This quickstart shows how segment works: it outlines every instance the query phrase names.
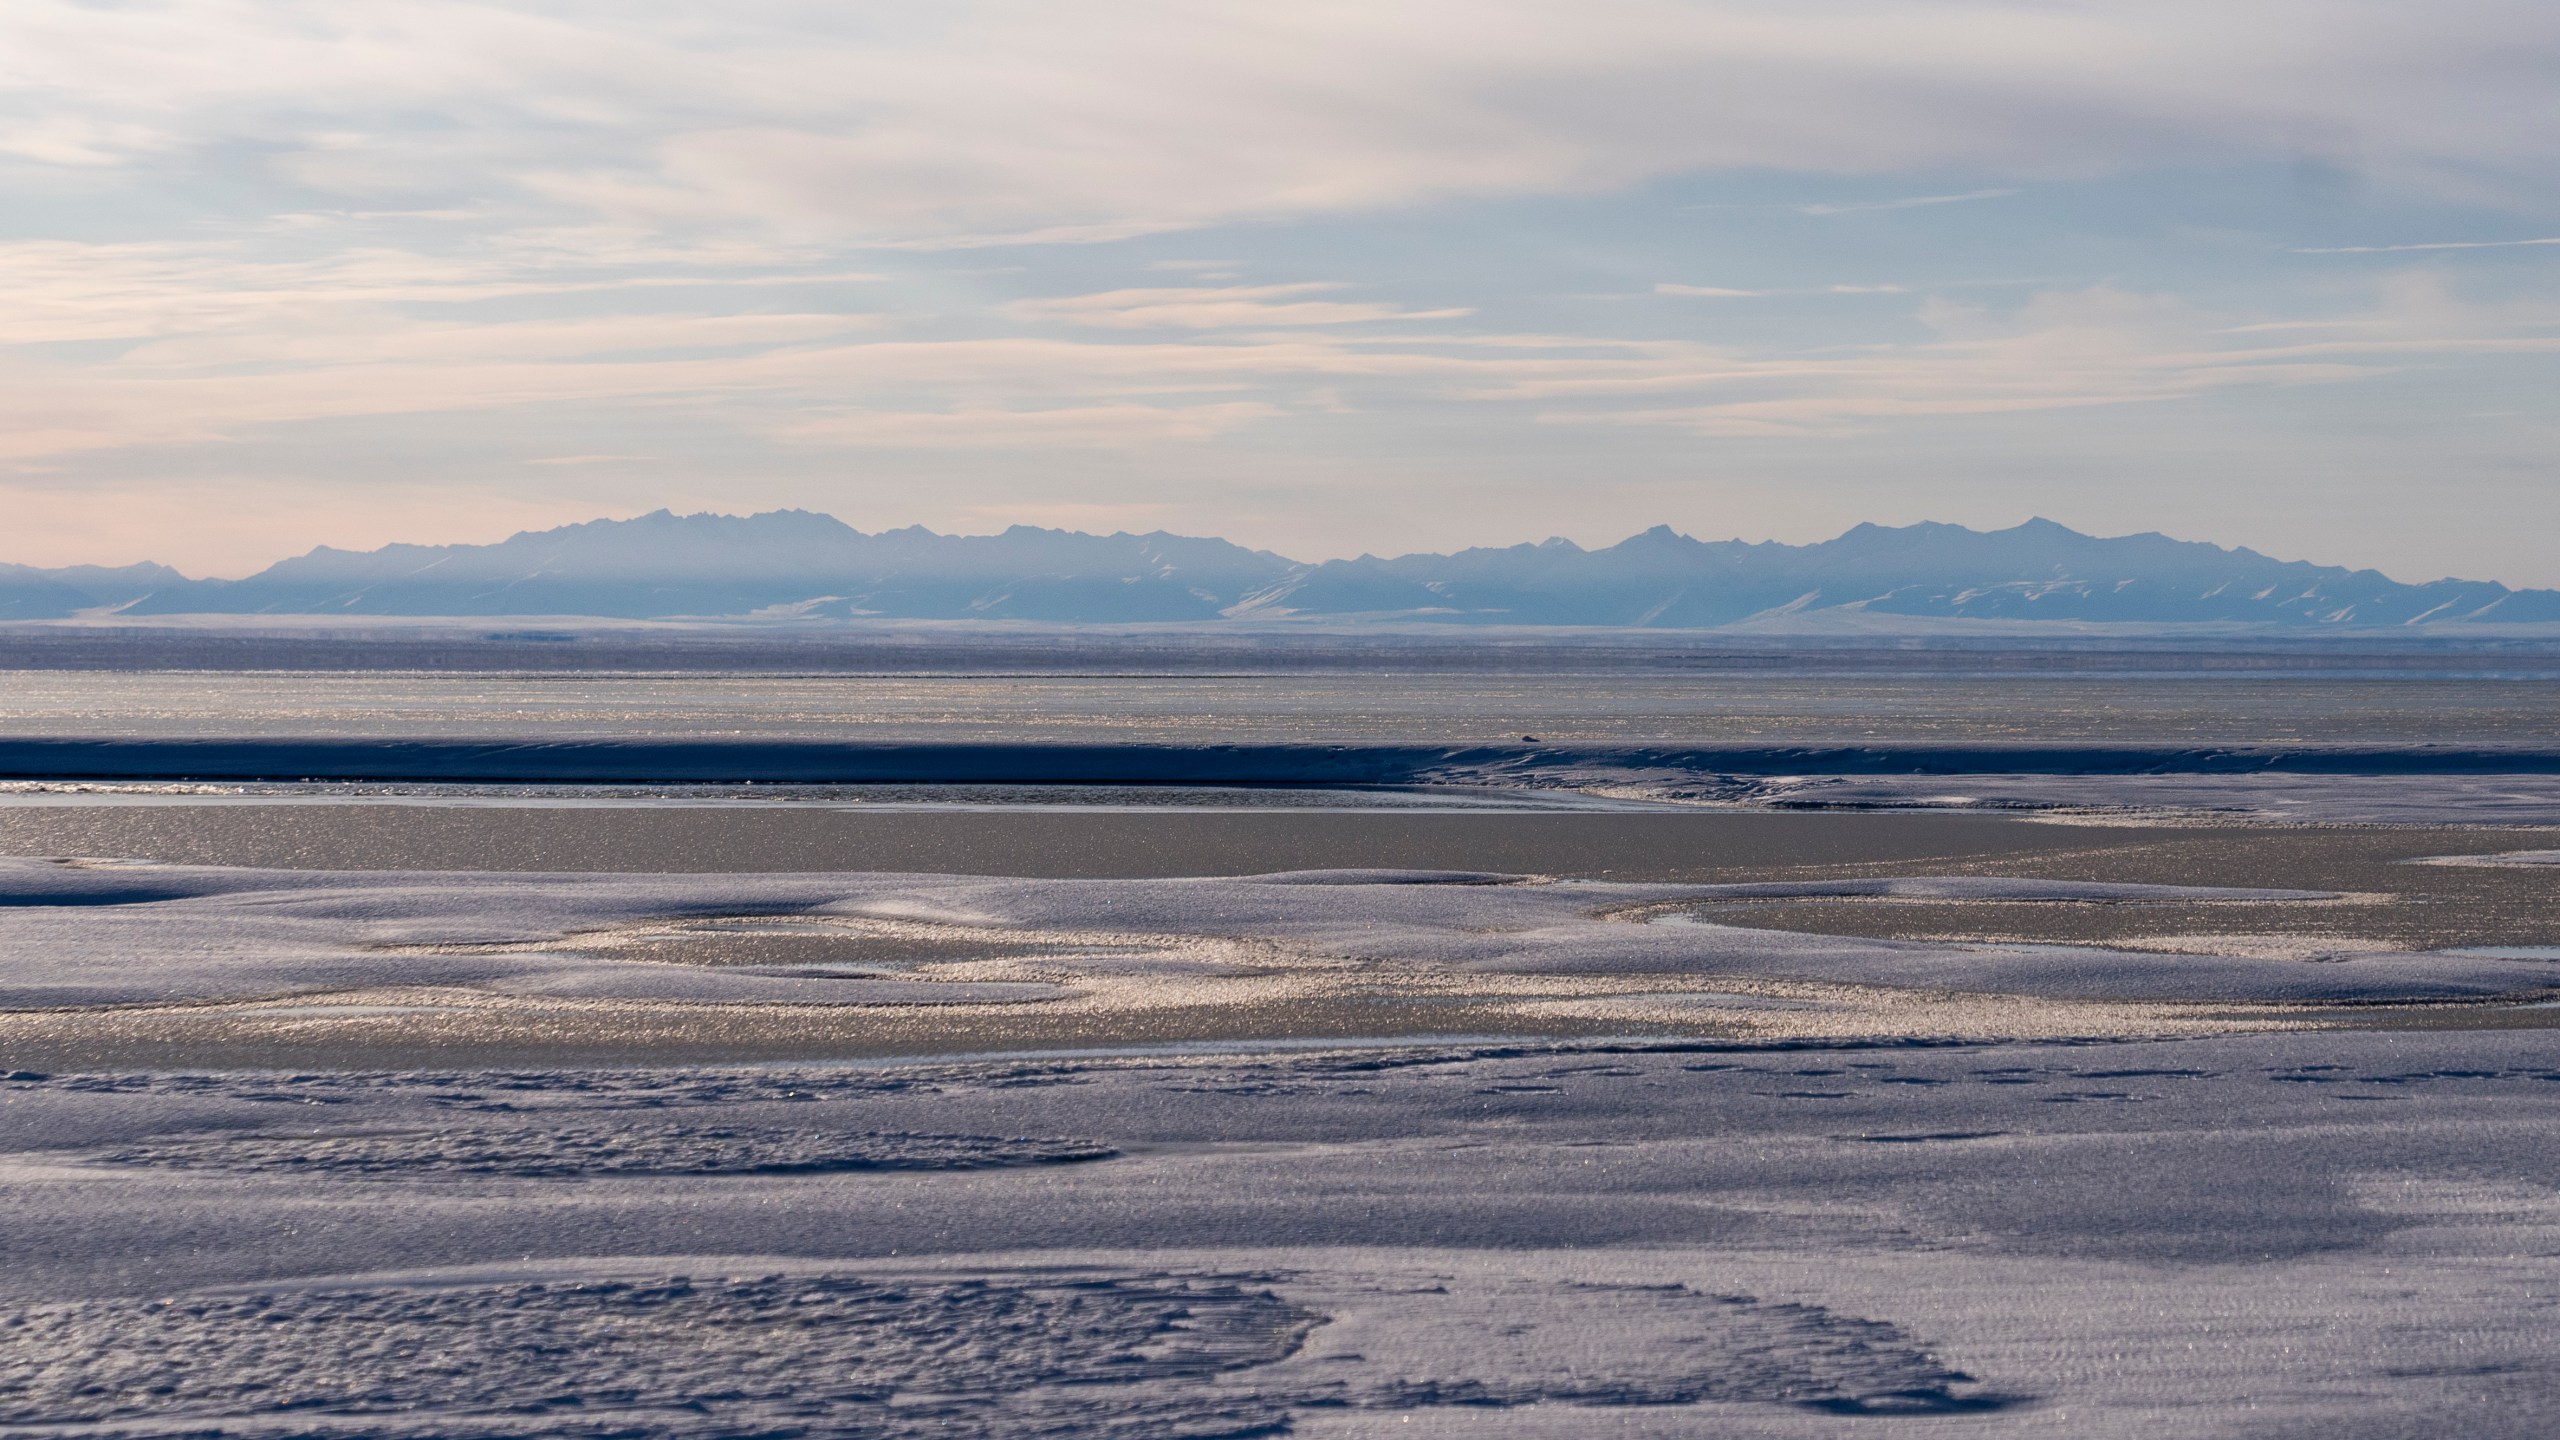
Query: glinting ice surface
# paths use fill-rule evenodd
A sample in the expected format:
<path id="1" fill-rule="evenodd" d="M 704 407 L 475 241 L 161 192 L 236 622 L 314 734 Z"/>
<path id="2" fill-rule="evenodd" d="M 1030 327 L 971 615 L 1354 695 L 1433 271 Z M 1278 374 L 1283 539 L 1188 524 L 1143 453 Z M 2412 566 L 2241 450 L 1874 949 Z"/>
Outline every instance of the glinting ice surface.
<path id="1" fill-rule="evenodd" d="M 616 957 L 614 941 L 646 937 L 669 922 L 752 915 L 838 921 L 855 956 L 865 935 L 921 927 L 1005 955 L 1029 944 L 1066 972 L 1140 963 L 1224 974 L 1251 953 L 1343 965 L 1500 974 L 1683 974 L 1987 992 L 2067 999 L 2333 1001 L 2494 996 L 2548 987 L 2548 966 L 2490 956 L 2381 952 L 2320 964 L 2242 954 L 2211 958 L 2087 947 L 1902 942 L 1760 930 L 1726 924 L 1629 924 L 1631 914 L 1750 899 L 1856 897 L 2065 903 L 2322 902 L 2327 892 L 1959 877 L 1917 877 L 1732 885 L 1536 883 L 1535 878 L 1362 871 L 1180 880 L 1028 880 L 920 875 L 578 876 L 293 872 L 0 860 L 0 1009 L 206 1001 L 396 986 L 467 986 L 505 993 L 723 1003 L 1024 1003 L 1071 993 L 1052 983 L 918 980 Z"/>
<path id="2" fill-rule="evenodd" d="M 2560 868 L 2560 850 L 2522 850 L 2473 855 L 2458 855 L 2425 857 L 2410 863 L 2448 866 L 2498 868 L 2551 866 Z"/>
<path id="3" fill-rule="evenodd" d="M 88 1424 L 93 1434 L 710 1437 L 961 1433 L 1167 1437 L 1325 1429 L 1364 1416 L 1479 1434 L 1834 1437 L 1847 1416 L 1977 1434 L 2541 1436 L 2554 1412 L 2549 1239 L 2560 1227 L 2560 1173 L 2546 1144 L 2560 1082 L 2538 1033 L 2329 1033 L 2130 1043 L 1430 1047 L 1361 1055 L 984 1062 L 933 1066 L 77 1075 L 0 1082 L 14 1153 L 0 1157 L 11 1260 L 0 1279 L 0 1424 Z M 233 1166 L 96 1162 L 99 1155 L 263 1135 L 360 1137 L 440 1127 L 500 1145 L 653 1123 L 779 1132 L 1090 1136 L 1119 1157 L 1066 1167 L 525 1177 L 308 1169 L 248 1146 Z"/>

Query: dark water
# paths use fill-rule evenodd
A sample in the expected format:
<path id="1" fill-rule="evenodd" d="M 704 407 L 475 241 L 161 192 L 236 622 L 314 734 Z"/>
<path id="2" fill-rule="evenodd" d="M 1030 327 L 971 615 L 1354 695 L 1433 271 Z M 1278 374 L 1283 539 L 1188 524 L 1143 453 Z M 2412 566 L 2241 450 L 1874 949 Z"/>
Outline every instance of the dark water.
<path id="1" fill-rule="evenodd" d="M 120 671 L 0 670 L 0 736 L 856 741 L 878 743 L 1194 743 L 1497 744 L 1532 734 L 1547 743 L 1712 746 L 1859 744 L 2560 744 L 2560 678 L 2460 678 L 2429 674 L 2224 674 L 2026 675 L 1548 672 L 1418 672 L 865 675 Z"/>

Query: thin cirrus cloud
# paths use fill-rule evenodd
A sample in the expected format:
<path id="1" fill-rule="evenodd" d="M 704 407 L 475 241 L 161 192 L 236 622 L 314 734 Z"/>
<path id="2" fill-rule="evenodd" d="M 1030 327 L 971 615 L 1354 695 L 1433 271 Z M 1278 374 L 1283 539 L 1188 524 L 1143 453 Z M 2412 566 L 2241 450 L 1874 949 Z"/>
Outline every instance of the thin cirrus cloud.
<path id="1" fill-rule="evenodd" d="M 1176 288 L 1133 288 L 1085 295 L 1018 301 L 1003 307 L 1003 312 L 1017 319 L 1119 329 L 1191 329 L 1316 326 L 1463 318 L 1475 312 L 1467 307 L 1412 311 L 1390 303 L 1313 298 L 1343 288 L 1330 282 L 1303 282 L 1282 285 Z"/>
<path id="2" fill-rule="evenodd" d="M 1976 190 L 1960 193 L 1901 197 L 1874 201 L 1852 202 L 1817 202 L 1794 207 L 1798 213 L 1811 216 L 1822 216 L 1915 209 L 2012 197 L 2022 192 L 2013 187 Z"/>
<path id="3" fill-rule="evenodd" d="M 2482 2 L 2417 12 L 2368 0 L 2335 7 L 2308 33 L 2280 6 L 2168 0 L 2142 5 L 1969 3 L 1798 5 L 1601 0 L 1564 10 L 1523 0 L 1395 6 L 1124 3 L 1089 8 L 990 2 L 941 10 L 821 12 L 772 0 L 706 17 L 694 7 L 443 6 L 403 0 L 169 0 L 137 8 L 21 0 L 0 17 L 0 52 L 46 57 L 0 112 L 0 148 L 41 163 L 98 168 L 256 144 L 312 188 L 356 193 L 500 186 L 627 222 L 760 228 L 895 243 L 964 243 L 1023 236 L 1095 240 L 1249 217 L 1338 212 L 1452 196 L 1585 191 L 1703 167 L 1851 175 L 1958 166 L 2035 178 L 2218 157 L 2281 136 L 2350 136 L 2360 164 L 2378 174 L 2521 186 L 2548 182 L 2555 162 L 2538 70 L 2513 57 L 2550 50 L 2560 26 L 2541 6 Z"/>
<path id="4" fill-rule="evenodd" d="M 467 324 L 401 309 L 421 295 L 484 300 L 541 291 L 543 280 L 511 270 L 372 259 L 340 266 L 268 268 L 138 246 L 115 252 L 50 246 L 3 257 L 39 282 L 0 292 L 0 324 L 32 340 L 130 342 L 112 361 L 67 365 L 16 353 L 0 363 L 6 453 L 22 457 L 126 445 L 204 441 L 294 422 L 557 404 L 678 402 L 756 432 L 853 444 L 1019 447 L 1027 434 L 1195 438 L 1274 416 L 1296 388 L 1353 386 L 1375 407 L 1438 394 L 1487 404 L 1612 390 L 1664 394 L 1743 379 L 1800 386 L 1787 413 L 1822 425 L 1897 414 L 1896 393 L 1919 398 L 1930 411 L 2014 406 L 2025 383 L 1980 354 L 1922 341 L 1809 359 L 1761 348 L 1748 364 L 1717 358 L 1745 352 L 1705 343 L 1442 328 L 1466 313 L 1343 298 L 1334 284 L 1136 288 L 1014 301 L 1000 313 L 1070 335 L 957 339 L 901 332 L 897 318 L 869 313 L 658 313 L 489 319 Z M 2003 315 L 1932 302 L 1931 323 L 2003 336 L 2001 354 L 2038 356 L 2020 367 L 2036 407 L 2123 403 L 2190 391 L 2203 382 L 2133 383 L 2125 375 L 2265 376 L 2271 356 L 2181 360 L 2249 327 L 2187 308 L 2175 325 L 2128 301 L 2074 306 L 2044 294 Z M 2540 345 L 2547 313 L 2458 304 L 2436 293 L 2325 324 L 2359 326 L 2346 367 L 2289 374 L 2290 384 L 2357 378 L 2381 351 Z M 921 402 L 909 426 L 846 408 L 847 397 L 905 391 L 1002 397 L 998 405 Z M 1202 396 L 1228 403 L 1239 386 L 1264 389 L 1248 409 L 1198 410 Z M 1198 338 L 1080 341 L 1076 329 Z M 2059 352 L 2108 356 L 2100 370 L 2049 363 Z M 583 270 L 550 280 L 573 295 L 589 283 Z M 1836 285 L 1817 292 L 1895 294 L 1895 287 Z M 1691 423 L 1692 410 L 1667 405 L 1663 423 Z M 1673 296 L 1727 292 L 1663 284 Z M 1075 410 L 1036 422 L 1002 417 Z M 1145 424 L 1132 406 L 1166 412 Z"/>
<path id="5" fill-rule="evenodd" d="M 1933 300 L 1921 312 L 1936 334 L 1924 341 L 1841 356 L 1736 357 L 1683 369 L 1671 364 L 1557 375 L 1523 382 L 1512 393 L 1525 400 L 1598 402 L 1544 408 L 1541 423 L 1674 428 L 1705 436 L 1798 437 L 1845 433 L 1900 421 L 2128 406 L 2231 392 L 2338 385 L 2465 356 L 2560 356 L 2560 313 L 2547 306 L 2525 313 L 2468 304 L 2419 276 L 2388 286 L 2378 305 L 2326 323 L 2307 340 L 2263 340 L 2296 327 L 2224 326 L 2213 313 L 2170 297 L 2134 294 L 2108 287 L 2038 294 L 2010 311 Z"/>
<path id="6" fill-rule="evenodd" d="M 1255 317 L 1230 328 L 1139 340 L 1020 336 L 971 339 L 877 338 L 828 332 L 836 317 L 779 317 L 741 353 L 680 352 L 627 359 L 627 342 L 562 344 L 547 323 L 380 336 L 348 323 L 326 323 L 290 347 L 265 346 L 245 374 L 238 345 L 162 343 L 136 351 L 144 359 L 48 381 L 24 359 L 0 364 L 0 444 L 20 458 L 146 441 L 209 441 L 261 426 L 363 417 L 576 404 L 695 408 L 734 428 L 793 445 L 1002 449 L 1198 441 L 1285 418 L 1294 406 L 1393 410 L 1417 402 L 1531 408 L 1539 421 L 1661 425 L 1707 433 L 1826 433 L 1915 416 L 2121 405 L 2233 387 L 2330 384 L 2365 378 L 2420 355 L 2560 349 L 2552 317 L 2460 305 L 2439 293 L 2413 293 L 2361 317 L 2348 333 L 2270 345 L 2213 311 L 2103 288 L 2038 295 L 2008 310 L 1930 303 L 1922 308 L 1932 339 L 1839 352 L 1780 353 L 1690 341 L 1559 334 L 1491 335 L 1312 326 L 1293 331 Z M 975 404 L 879 402 L 901 394 L 979 396 Z M 1099 308 L 1110 317 L 1137 303 L 1120 299 Z"/>
<path id="7" fill-rule="evenodd" d="M 2310 255 L 2358 255 L 2560 246 L 2560 236 L 2510 240 L 2421 242 L 2399 244 L 2315 247 L 2295 247 L 2291 253 Z"/>
<path id="8" fill-rule="evenodd" d="M 1674 282 L 1660 282 L 1653 287 L 1654 293 L 1669 296 L 1696 298 L 1759 298 L 1794 295 L 1900 295 L 1910 293 L 1908 287 L 1894 284 L 1862 284 L 1840 283 L 1793 289 L 1744 289 L 1697 285 Z"/>
<path id="9" fill-rule="evenodd" d="M 979 409 L 925 412 L 856 412 L 803 419 L 783 428 L 785 438 L 806 442 L 867 444 L 904 448 L 1121 448 L 1132 444 L 1206 440 L 1282 412 L 1262 402 L 1232 401 L 1181 405 L 1113 403 L 1022 409 Z"/>

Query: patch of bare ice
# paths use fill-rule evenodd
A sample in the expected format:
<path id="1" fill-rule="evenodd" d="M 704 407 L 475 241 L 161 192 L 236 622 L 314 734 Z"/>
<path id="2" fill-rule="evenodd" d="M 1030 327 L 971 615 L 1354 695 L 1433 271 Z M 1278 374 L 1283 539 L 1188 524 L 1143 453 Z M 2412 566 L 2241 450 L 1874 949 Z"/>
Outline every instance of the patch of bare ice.
<path id="1" fill-rule="evenodd" d="M 1977 1411 L 2002 1405 L 1891 1322 L 1682 1286 L 1083 1269 L 954 1274 L 719 1262 L 649 1272 L 627 1259 L 506 1276 L 445 1275 L 26 1305 L 0 1318 L 0 1426 L 82 1426 L 86 1434 L 211 1433 L 239 1436 L 634 1437 L 1057 1435 L 1152 1437 L 1280 1433 L 1301 1410 L 1494 1410 L 1552 1403 L 1590 1410 L 1706 1404 L 1782 1406 L 1837 1414 Z"/>
<path id="2" fill-rule="evenodd" d="M 2486 854 L 2433 856 L 2416 859 L 2406 863 L 2456 867 L 2480 867 L 2495 868 L 2560 866 L 2560 850 L 2521 850 Z"/>
<path id="3" fill-rule="evenodd" d="M 213 1169 L 263 1175 L 481 1176 L 535 1178 L 629 1175 L 783 1174 L 848 1171 L 967 1170 L 1073 1163 L 1110 1158 L 1115 1148 L 1086 1141 L 957 1134 L 861 1132 L 726 1125 L 684 1125 L 592 1119 L 528 1126 L 280 1134 L 260 1132 L 164 1137 L 97 1151 L 86 1157 L 96 1163 L 164 1169 Z"/>

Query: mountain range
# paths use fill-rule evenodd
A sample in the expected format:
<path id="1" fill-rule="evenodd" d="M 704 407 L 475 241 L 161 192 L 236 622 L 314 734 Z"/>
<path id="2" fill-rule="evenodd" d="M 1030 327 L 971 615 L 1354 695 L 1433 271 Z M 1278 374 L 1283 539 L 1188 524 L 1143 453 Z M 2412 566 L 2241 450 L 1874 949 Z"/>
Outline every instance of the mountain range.
<path id="1" fill-rule="evenodd" d="M 867 534 L 813 511 L 679 516 L 664 510 L 632 519 L 591 521 L 481 545 L 397 545 L 361 552 L 322 547 L 239 580 L 189 579 L 164 566 L 0 567 L 0 619 L 171 615 L 756 618 L 770 620 L 955 619 L 1117 624 L 1198 621 L 1393 622 L 1659 628 L 1879 626 L 1945 620 L 2243 624 L 2322 629 L 2560 622 L 2560 590 L 2517 590 L 2486 581 L 2397 582 L 2375 571 L 2281 561 L 2250 551 L 2145 534 L 2100 539 L 2043 519 L 1988 533 L 1950 524 L 1865 525 L 1812 545 L 1698 540 L 1661 525 L 1600 550 L 1564 541 L 1306 564 L 1218 539 L 1155 533 L 1101 535 L 1018 526 L 991 536 L 946 536 L 918 527 Z"/>

